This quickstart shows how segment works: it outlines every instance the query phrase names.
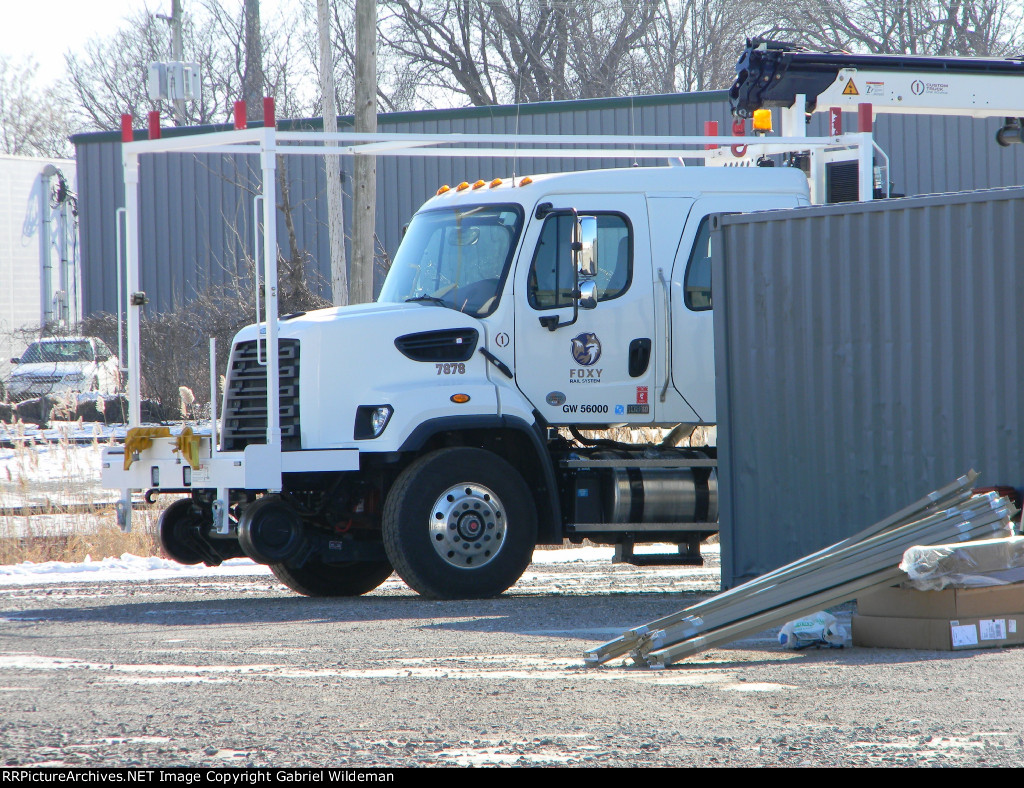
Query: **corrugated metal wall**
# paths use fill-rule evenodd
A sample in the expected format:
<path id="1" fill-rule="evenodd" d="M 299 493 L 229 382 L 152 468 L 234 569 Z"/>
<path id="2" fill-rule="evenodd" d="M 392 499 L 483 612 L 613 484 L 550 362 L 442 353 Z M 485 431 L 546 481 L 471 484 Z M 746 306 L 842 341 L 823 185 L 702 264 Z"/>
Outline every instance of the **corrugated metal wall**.
<path id="1" fill-rule="evenodd" d="M 982 473 L 978 484 L 1024 486 L 1024 395 L 1020 383 L 1024 375 L 1024 188 L 961 194 L 720 218 L 714 269 L 723 563 L 723 584 L 733 585 L 850 535 L 973 468 Z"/>
<path id="2" fill-rule="evenodd" d="M 164 309 L 211 284 L 245 273 L 243 251 L 251 249 L 252 220 L 251 189 L 255 158 L 202 155 L 144 157 L 142 180 L 142 285 L 156 309 Z M 615 99 L 381 115 L 380 132 L 437 133 L 610 134 L 687 135 L 703 133 L 704 120 L 718 120 L 725 130 L 729 115 L 724 91 L 711 93 Z M 896 189 L 908 194 L 1024 183 L 1024 152 L 1019 148 L 999 149 L 993 140 L 998 121 L 884 116 L 876 124 L 877 140 L 890 156 Z M 116 310 L 115 208 L 123 204 L 119 133 L 101 133 L 76 136 L 81 202 L 81 233 L 86 312 Z M 535 160 L 453 160 L 403 157 L 378 159 L 377 233 L 389 258 L 398 247 L 402 226 L 439 185 L 483 178 L 601 166 L 626 166 L 623 161 Z M 329 282 L 324 164 L 315 157 L 289 157 L 287 169 L 299 245 L 310 253 L 312 272 Z M 282 129 L 319 128 L 319 121 L 281 122 Z M 343 160 L 345 192 L 350 193 L 351 159 Z M 810 133 L 823 133 L 824 120 L 816 115 Z M 281 248 L 288 252 L 283 219 L 278 229 Z M 346 199 L 346 219 L 352 214 Z M 166 130 L 168 136 L 182 131 Z"/>

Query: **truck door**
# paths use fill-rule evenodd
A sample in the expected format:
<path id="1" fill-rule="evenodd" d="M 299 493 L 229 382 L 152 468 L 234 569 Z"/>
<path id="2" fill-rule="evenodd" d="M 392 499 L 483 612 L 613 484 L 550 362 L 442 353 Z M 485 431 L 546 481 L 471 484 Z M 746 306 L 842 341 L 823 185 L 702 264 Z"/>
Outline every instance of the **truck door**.
<path id="1" fill-rule="evenodd" d="M 709 214 L 744 212 L 797 206 L 796 195 L 759 195 L 729 194 L 696 200 L 690 211 L 672 270 L 671 287 L 672 329 L 671 376 L 674 387 L 697 414 L 701 423 L 716 423 L 715 368 L 713 333 L 711 263 L 713 253 Z"/>
<path id="2" fill-rule="evenodd" d="M 570 247 L 572 214 L 556 212 L 531 220 L 515 274 L 514 287 L 516 310 L 515 338 L 516 384 L 539 412 L 551 423 L 649 423 L 653 420 L 654 352 L 654 304 L 646 205 L 642 194 L 546 196 L 554 209 L 575 208 L 580 216 L 596 216 L 598 229 L 597 306 L 592 309 L 579 309 L 574 323 L 550 330 L 540 321 L 555 318 L 559 324 L 573 320 L 573 269 Z"/>

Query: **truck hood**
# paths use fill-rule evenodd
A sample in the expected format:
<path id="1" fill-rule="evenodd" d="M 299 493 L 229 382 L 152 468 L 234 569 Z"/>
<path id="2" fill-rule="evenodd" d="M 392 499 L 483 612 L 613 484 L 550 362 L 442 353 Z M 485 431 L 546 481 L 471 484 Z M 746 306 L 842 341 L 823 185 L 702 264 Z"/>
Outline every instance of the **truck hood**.
<path id="1" fill-rule="evenodd" d="M 428 301 L 407 303 L 371 303 L 316 310 L 281 320 L 279 324 L 279 337 L 301 339 L 310 333 L 328 332 L 348 341 L 371 342 L 382 339 L 393 347 L 394 339 L 405 334 L 420 331 L 470 327 L 483 331 L 480 321 L 469 315 Z M 254 340 L 257 336 L 257 325 L 249 325 L 238 332 L 235 341 Z M 265 337 L 266 329 L 261 325 L 258 332 L 259 337 Z"/>
<path id="2" fill-rule="evenodd" d="M 15 367 L 11 374 L 11 378 L 32 378 L 39 377 L 64 376 L 70 374 L 81 374 L 86 375 L 91 373 L 95 367 L 94 362 L 43 362 L 20 364 Z"/>
<path id="3" fill-rule="evenodd" d="M 278 334 L 282 340 L 299 340 L 297 364 L 292 360 L 284 367 L 293 372 L 298 367 L 298 408 L 291 411 L 301 426 L 301 449 L 334 448 L 359 448 L 366 451 L 396 451 L 419 424 L 436 418 L 497 412 L 497 389 L 488 376 L 488 362 L 470 344 L 476 331 L 476 347 L 486 346 L 485 322 L 469 315 L 429 302 L 377 303 L 319 310 L 281 321 Z M 379 440 L 358 438 L 355 427 L 358 408 L 389 406 L 394 413 Z M 236 343 L 256 340 L 258 327 L 250 325 L 237 334 Z M 451 397 L 456 394 L 468 395 L 468 404 L 454 405 Z M 283 384 L 295 391 L 291 381 Z M 399 337 L 410 339 L 396 344 Z"/>

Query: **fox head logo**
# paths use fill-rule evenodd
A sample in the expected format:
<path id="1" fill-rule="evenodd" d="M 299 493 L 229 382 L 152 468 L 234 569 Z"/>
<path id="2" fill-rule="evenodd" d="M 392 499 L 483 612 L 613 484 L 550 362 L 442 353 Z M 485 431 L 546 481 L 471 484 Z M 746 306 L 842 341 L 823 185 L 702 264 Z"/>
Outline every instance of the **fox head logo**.
<path id="1" fill-rule="evenodd" d="M 580 366 L 590 366 L 596 363 L 599 359 L 601 355 L 601 344 L 595 333 L 588 333 L 580 334 L 571 340 L 571 351 L 574 359 Z"/>

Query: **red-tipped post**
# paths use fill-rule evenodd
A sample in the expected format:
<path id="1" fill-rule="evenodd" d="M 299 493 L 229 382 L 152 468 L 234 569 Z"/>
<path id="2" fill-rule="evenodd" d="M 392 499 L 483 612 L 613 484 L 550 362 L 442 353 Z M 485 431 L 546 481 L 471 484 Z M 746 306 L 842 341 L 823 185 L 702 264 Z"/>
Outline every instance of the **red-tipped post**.
<path id="1" fill-rule="evenodd" d="M 829 136 L 838 136 L 842 134 L 842 110 L 838 107 L 831 107 L 829 117 Z"/>
<path id="2" fill-rule="evenodd" d="M 149 139 L 152 140 L 161 139 L 160 113 L 156 110 L 148 112 L 148 127 Z"/>
<path id="3" fill-rule="evenodd" d="M 858 106 L 858 132 L 871 132 L 873 128 L 873 108 L 871 103 L 860 103 Z"/>
<path id="4" fill-rule="evenodd" d="M 246 106 L 246 101 L 234 101 L 234 128 L 238 130 L 247 129 Z"/>
<path id="5" fill-rule="evenodd" d="M 263 97 L 263 104 L 264 127 L 271 128 L 276 127 L 275 102 L 273 97 Z"/>
<path id="6" fill-rule="evenodd" d="M 704 136 L 718 136 L 719 131 L 718 122 L 716 121 L 705 121 L 704 126 Z M 713 144 L 704 145 L 704 150 L 714 150 L 718 148 L 718 146 Z"/>
<path id="7" fill-rule="evenodd" d="M 132 142 L 134 139 L 133 124 L 133 119 L 131 114 L 121 114 L 121 136 L 122 142 Z"/>

